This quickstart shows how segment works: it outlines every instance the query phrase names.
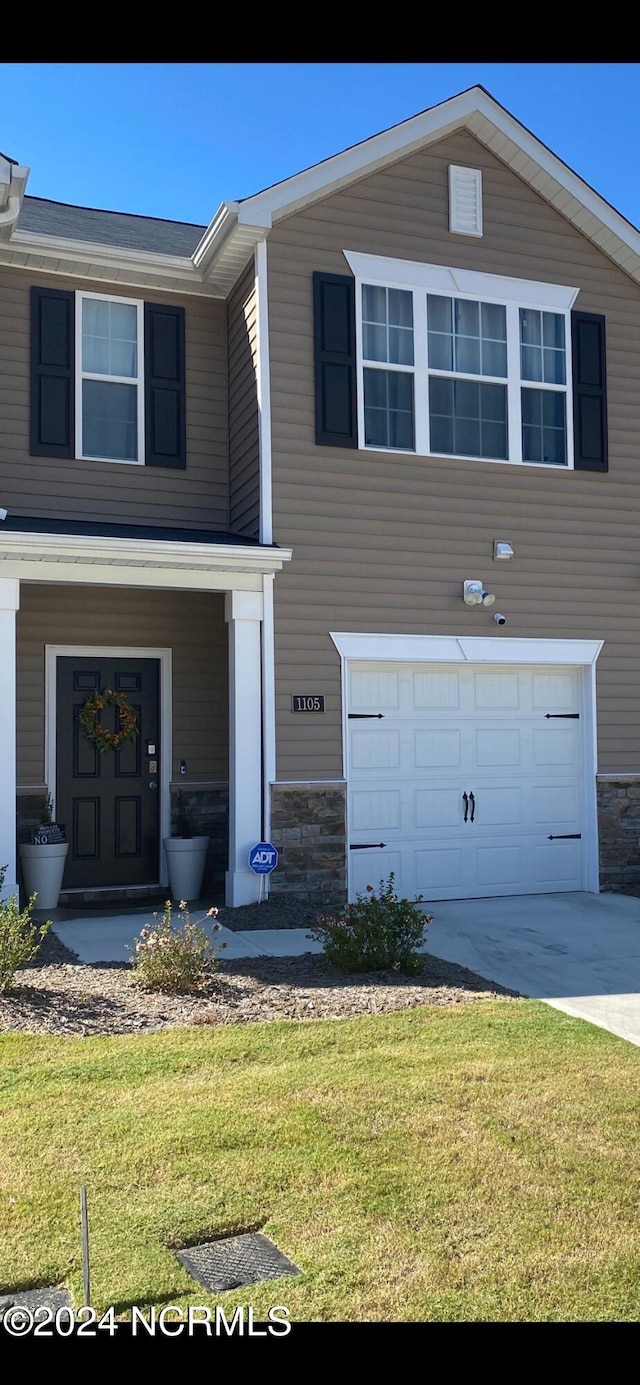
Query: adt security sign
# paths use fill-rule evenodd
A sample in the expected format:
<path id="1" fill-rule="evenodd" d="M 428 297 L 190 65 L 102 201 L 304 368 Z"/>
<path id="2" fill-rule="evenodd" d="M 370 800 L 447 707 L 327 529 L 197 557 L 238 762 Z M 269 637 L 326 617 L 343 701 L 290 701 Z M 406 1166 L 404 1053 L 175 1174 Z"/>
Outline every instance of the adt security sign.
<path id="1" fill-rule="evenodd" d="M 269 843 L 258 843 L 251 851 L 249 855 L 249 863 L 250 867 L 256 874 L 263 875 L 268 875 L 275 869 L 278 863 L 278 853 L 275 847 Z"/>

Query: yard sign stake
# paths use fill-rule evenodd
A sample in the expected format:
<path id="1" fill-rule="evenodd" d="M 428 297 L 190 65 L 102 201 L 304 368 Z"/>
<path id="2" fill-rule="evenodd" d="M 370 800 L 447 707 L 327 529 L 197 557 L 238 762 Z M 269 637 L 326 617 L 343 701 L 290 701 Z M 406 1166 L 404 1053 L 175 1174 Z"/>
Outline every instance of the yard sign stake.
<path id="1" fill-rule="evenodd" d="M 90 1277 L 89 1254 L 89 1240 L 87 1206 L 87 1195 L 86 1188 L 82 1187 L 80 1193 L 81 1226 L 82 1242 L 83 1297 L 84 1306 L 90 1306 Z"/>

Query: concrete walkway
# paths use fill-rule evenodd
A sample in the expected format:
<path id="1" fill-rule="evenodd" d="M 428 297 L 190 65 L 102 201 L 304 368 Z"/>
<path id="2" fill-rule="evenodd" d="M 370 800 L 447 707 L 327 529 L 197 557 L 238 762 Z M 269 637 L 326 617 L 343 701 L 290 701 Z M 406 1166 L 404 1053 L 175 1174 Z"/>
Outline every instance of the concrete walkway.
<path id="1" fill-rule="evenodd" d="M 595 1024 L 640 1046 L 640 899 L 611 894 L 566 893 L 562 894 L 437 903 L 430 907 L 434 917 L 427 934 L 423 950 L 470 969 L 484 977 Z M 54 932 L 85 963 L 130 961 L 132 945 L 141 928 L 148 925 L 148 916 L 138 914 L 76 918 L 54 923 Z M 276 929 L 236 932 L 222 927 L 215 940 L 228 944 L 222 955 L 227 958 L 259 956 L 283 957 L 322 951 L 321 944 L 310 941 L 305 929 Z"/>
<path id="2" fill-rule="evenodd" d="M 148 914 L 139 912 L 135 914 L 78 918 L 54 923 L 54 932 L 63 944 L 76 952 L 83 963 L 90 964 L 101 962 L 125 962 L 131 960 L 134 943 L 142 928 L 151 926 Z M 304 929 L 266 929 L 236 932 L 222 926 L 216 934 L 212 934 L 212 921 L 197 921 L 212 938 L 217 946 L 224 942 L 223 959 L 234 959 L 255 956 L 282 957 L 322 951 L 322 945 L 309 939 Z"/>

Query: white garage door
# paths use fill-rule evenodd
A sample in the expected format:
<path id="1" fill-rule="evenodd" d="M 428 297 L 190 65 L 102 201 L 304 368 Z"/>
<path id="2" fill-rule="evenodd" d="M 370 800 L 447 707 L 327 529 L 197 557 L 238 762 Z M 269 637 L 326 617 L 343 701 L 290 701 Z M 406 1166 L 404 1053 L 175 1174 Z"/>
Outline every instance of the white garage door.
<path id="1" fill-rule="evenodd" d="M 430 900 L 583 889 L 581 824 L 582 786 L 579 679 L 576 669 L 474 665 L 379 664 L 354 662 L 349 665 L 348 749 L 350 894 L 393 873 L 402 895 L 422 894 Z"/>

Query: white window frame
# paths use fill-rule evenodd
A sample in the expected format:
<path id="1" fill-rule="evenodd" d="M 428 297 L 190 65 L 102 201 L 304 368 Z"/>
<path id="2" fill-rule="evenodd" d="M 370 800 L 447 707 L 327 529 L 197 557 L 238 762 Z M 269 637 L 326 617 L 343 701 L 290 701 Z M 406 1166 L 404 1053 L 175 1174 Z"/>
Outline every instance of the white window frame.
<path id="1" fill-rule="evenodd" d="M 145 466 L 145 410 L 144 387 L 144 302 L 140 300 L 113 294 L 105 294 L 77 291 L 75 324 L 76 340 L 75 397 L 76 458 L 109 464 Z M 107 383 L 135 385 L 137 389 L 137 447 L 138 455 L 136 459 L 99 457 L 84 451 L 83 434 L 83 392 L 82 385 L 84 378 Z M 137 377 L 108 375 L 84 371 L 82 367 L 82 353 L 83 305 L 86 299 L 134 306 L 137 311 Z"/>
<path id="2" fill-rule="evenodd" d="M 539 467 L 556 472 L 574 470 L 571 329 L 571 309 L 579 292 L 578 288 L 408 261 L 395 260 L 344 250 L 344 254 L 354 274 L 356 293 L 356 322 L 358 445 L 363 450 L 438 457 L 482 463 Z M 508 458 L 484 458 L 459 454 L 434 454 L 430 448 L 428 381 L 431 374 L 445 378 L 500 384 L 507 388 Z M 453 298 L 498 304 L 506 309 L 507 351 L 507 378 L 483 376 L 428 368 L 427 297 L 430 293 Z M 363 360 L 362 288 L 364 284 L 413 292 L 414 366 Z M 412 373 L 414 377 L 414 449 L 382 447 L 365 443 L 364 416 L 364 368 Z M 526 381 L 521 378 L 520 353 L 520 308 L 556 313 L 565 319 L 566 385 L 555 385 L 540 381 Z M 522 452 L 521 388 L 541 389 L 564 394 L 566 402 L 566 464 L 523 460 Z"/>

